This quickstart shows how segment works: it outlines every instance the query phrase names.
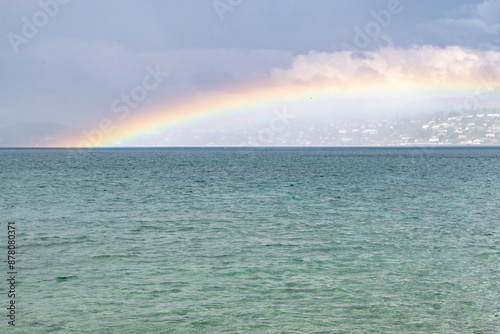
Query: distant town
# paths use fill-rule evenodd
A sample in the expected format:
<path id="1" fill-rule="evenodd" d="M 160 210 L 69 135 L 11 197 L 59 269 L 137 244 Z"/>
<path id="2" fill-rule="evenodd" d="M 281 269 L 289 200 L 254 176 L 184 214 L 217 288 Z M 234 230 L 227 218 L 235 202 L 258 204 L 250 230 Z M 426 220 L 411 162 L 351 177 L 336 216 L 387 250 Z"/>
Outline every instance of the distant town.
<path id="1" fill-rule="evenodd" d="M 230 143 L 239 143 L 243 146 L 388 146 L 461 145 L 498 145 L 500 137 L 500 110 L 485 110 L 481 112 L 444 112 L 415 114 L 374 119 L 368 119 L 368 117 L 326 121 L 320 122 L 303 122 L 293 121 L 289 127 L 281 127 L 273 131 L 267 128 L 254 127 L 250 129 L 194 130 L 182 134 L 183 139 L 189 141 L 189 145 L 202 146 L 211 146 L 230 145 Z M 172 132 L 165 138 L 166 144 L 178 144 L 178 137 L 180 133 Z"/>

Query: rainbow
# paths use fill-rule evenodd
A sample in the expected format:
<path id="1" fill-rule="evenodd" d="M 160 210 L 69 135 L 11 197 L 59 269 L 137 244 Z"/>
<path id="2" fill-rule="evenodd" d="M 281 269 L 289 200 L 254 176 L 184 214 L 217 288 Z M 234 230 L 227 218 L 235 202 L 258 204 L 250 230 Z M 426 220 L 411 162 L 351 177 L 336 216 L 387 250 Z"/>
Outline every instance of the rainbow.
<path id="1" fill-rule="evenodd" d="M 102 136 L 96 136 L 93 140 L 81 133 L 65 139 L 57 146 L 68 147 L 99 147 L 134 146 L 148 133 L 160 132 L 164 133 L 174 129 L 222 126 L 227 127 L 244 124 L 263 118 L 264 113 L 275 108 L 291 108 L 299 111 L 299 117 L 315 117 L 319 119 L 326 115 L 342 111 L 393 108 L 410 108 L 415 111 L 428 110 L 432 108 L 444 108 L 451 104 L 460 105 L 473 98 L 479 84 L 476 80 L 453 82 L 441 82 L 422 79 L 403 83 L 380 83 L 373 81 L 353 84 L 341 87 L 325 82 L 302 84 L 288 84 L 265 83 L 248 88 L 223 92 L 213 92 L 152 108 L 131 110 L 130 115 L 124 119 L 120 119 L 117 115 L 110 112 L 108 119 L 111 123 L 112 130 L 105 132 L 96 127 L 95 131 L 101 131 Z M 492 104 L 500 101 L 498 94 L 494 92 L 487 102 Z"/>

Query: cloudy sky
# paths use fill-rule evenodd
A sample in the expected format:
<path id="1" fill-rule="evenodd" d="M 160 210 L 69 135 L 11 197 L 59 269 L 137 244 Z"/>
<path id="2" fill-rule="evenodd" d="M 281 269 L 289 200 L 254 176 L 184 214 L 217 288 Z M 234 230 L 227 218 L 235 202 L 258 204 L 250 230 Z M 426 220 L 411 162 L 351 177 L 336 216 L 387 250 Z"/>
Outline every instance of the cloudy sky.
<path id="1" fill-rule="evenodd" d="M 43 0 L 35 1 L 1 0 L 0 8 L 0 127 L 29 122 L 53 122 L 76 127 L 94 127 L 115 108 L 130 106 L 142 110 L 228 91 L 246 92 L 251 87 L 266 85 L 325 85 L 357 89 L 365 83 L 372 85 L 382 82 L 389 87 L 418 87 L 429 84 L 439 87 L 458 81 L 470 83 L 482 75 L 493 84 L 500 62 L 500 0 L 313 0 L 143 0 L 139 1 L 121 0 Z M 124 95 L 134 95 L 131 102 L 123 100 Z"/>

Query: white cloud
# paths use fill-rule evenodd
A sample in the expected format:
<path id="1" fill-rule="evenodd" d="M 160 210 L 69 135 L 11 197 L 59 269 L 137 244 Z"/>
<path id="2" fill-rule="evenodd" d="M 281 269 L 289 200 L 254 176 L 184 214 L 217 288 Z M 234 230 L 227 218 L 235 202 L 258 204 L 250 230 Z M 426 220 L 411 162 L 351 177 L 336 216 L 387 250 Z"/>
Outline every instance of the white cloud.
<path id="1" fill-rule="evenodd" d="M 500 52 L 473 50 L 456 46 L 443 48 L 432 46 L 421 46 L 406 49 L 389 47 L 381 49 L 375 52 L 368 51 L 357 54 L 350 52 L 320 53 L 312 51 L 308 54 L 296 57 L 291 68 L 284 70 L 275 69 L 272 74 L 275 80 L 283 82 L 298 83 L 329 82 L 333 85 L 343 86 L 359 85 L 361 81 L 368 83 L 377 82 L 398 85 L 409 85 L 420 82 L 439 85 L 445 83 L 456 83 L 460 81 L 470 82 L 479 76 L 483 76 L 500 78 Z"/>

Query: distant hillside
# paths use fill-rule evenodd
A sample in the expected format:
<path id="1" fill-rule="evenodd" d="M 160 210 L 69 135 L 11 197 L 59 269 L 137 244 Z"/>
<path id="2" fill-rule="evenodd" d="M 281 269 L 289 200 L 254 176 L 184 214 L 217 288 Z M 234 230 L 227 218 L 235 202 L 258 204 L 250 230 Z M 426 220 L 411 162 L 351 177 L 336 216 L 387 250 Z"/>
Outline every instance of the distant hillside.
<path id="1" fill-rule="evenodd" d="M 54 146 L 59 141 L 73 133 L 73 134 L 79 129 L 55 123 L 22 123 L 6 127 L 0 129 L 0 147 L 25 147 L 48 146 Z"/>

